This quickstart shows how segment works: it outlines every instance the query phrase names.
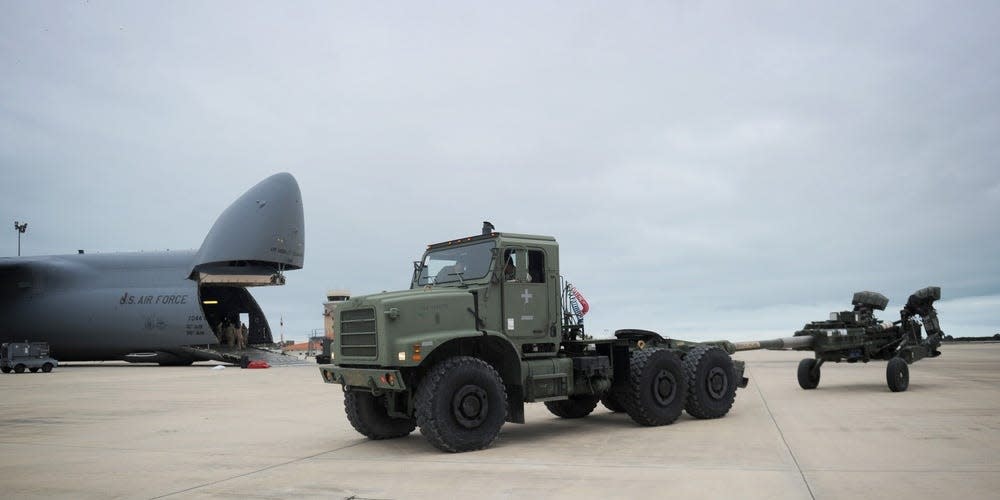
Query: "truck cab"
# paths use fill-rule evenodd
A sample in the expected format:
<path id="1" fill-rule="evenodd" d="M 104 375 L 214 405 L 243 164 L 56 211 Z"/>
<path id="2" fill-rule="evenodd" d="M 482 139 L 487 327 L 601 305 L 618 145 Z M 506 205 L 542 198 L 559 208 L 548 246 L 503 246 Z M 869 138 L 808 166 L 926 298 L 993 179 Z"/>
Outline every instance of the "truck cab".
<path id="1" fill-rule="evenodd" d="M 330 345 L 330 364 L 319 366 L 324 381 L 344 386 L 346 413 L 355 429 L 372 439 L 382 439 L 406 435 L 418 425 L 431 443 L 444 451 L 465 451 L 489 446 L 504 422 L 523 423 L 525 402 L 543 402 L 556 415 L 575 419 L 589 414 L 602 399 L 612 411 L 625 411 L 645 426 L 671 423 L 686 405 L 689 389 L 682 360 L 690 349 L 700 347 L 695 359 L 709 357 L 721 366 L 714 379 L 718 406 L 728 412 L 736 386 L 743 382 L 742 365 L 736 366 L 721 347 L 668 340 L 651 331 L 620 330 L 614 339 L 593 340 L 585 336 L 582 319 L 569 308 L 567 286 L 560 275 L 558 244 L 553 237 L 494 231 L 487 222 L 481 234 L 429 245 L 420 260 L 414 263 L 410 287 L 406 290 L 353 297 L 339 305 L 333 316 L 336 333 Z M 662 408 L 642 408 L 630 379 L 634 358 L 643 358 L 636 363 L 658 365 L 654 380 L 634 383 L 656 384 Z"/>

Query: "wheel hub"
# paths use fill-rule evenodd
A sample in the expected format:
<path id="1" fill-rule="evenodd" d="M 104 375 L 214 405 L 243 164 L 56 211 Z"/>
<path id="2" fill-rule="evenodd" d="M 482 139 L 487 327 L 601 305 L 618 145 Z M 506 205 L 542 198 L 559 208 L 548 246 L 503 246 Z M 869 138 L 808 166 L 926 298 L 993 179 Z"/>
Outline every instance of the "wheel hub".
<path id="1" fill-rule="evenodd" d="M 727 374 L 725 372 L 721 367 L 715 367 L 710 370 L 706 380 L 707 390 L 710 396 L 714 399 L 722 399 L 727 392 L 729 383 Z"/>
<path id="2" fill-rule="evenodd" d="M 489 405 L 486 391 L 481 387 L 474 385 L 467 385 L 456 391 L 452 401 L 452 413 L 458 423 L 464 427 L 471 429 L 477 427 L 483 423 L 488 415 Z"/>
<path id="3" fill-rule="evenodd" d="M 676 380 L 673 374 L 666 370 L 661 370 L 656 376 L 653 385 L 653 395 L 658 404 L 662 406 L 667 406 L 673 401 L 676 396 Z"/>

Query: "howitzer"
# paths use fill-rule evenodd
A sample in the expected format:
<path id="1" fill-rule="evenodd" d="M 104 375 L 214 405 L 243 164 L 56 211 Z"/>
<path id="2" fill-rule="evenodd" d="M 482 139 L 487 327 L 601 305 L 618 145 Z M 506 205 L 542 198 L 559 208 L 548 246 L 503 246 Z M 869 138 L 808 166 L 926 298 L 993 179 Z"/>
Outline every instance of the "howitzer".
<path id="1" fill-rule="evenodd" d="M 908 365 L 926 357 L 940 356 L 939 346 L 943 336 L 933 304 L 940 296 L 940 287 L 926 287 L 912 294 L 900 313 L 900 320 L 893 322 L 883 322 L 874 316 L 874 310 L 884 311 L 890 300 L 880 293 L 865 291 L 855 293 L 852 301 L 853 311 L 832 312 L 828 320 L 808 323 L 792 337 L 758 341 L 735 342 L 725 347 L 731 352 L 760 349 L 814 351 L 815 357 L 801 360 L 798 369 L 798 382 L 803 389 L 814 389 L 819 385 L 821 365 L 827 361 L 852 363 L 887 360 L 887 384 L 892 392 L 906 391 L 909 380 Z M 921 334 L 921 327 L 926 331 L 926 338 Z"/>

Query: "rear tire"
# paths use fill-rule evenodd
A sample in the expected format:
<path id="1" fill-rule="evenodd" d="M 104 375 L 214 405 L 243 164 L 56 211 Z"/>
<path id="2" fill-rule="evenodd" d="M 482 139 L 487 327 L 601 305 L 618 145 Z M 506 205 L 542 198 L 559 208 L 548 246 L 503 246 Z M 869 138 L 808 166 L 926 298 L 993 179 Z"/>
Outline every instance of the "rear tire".
<path id="1" fill-rule="evenodd" d="M 408 435 L 415 429 L 415 419 L 394 418 L 388 415 L 385 396 L 374 397 L 370 392 L 347 391 L 344 400 L 346 414 L 352 426 L 360 433 L 370 439 L 376 440 L 396 438 Z"/>
<path id="2" fill-rule="evenodd" d="M 621 413 L 626 411 L 624 404 L 622 402 L 622 395 L 614 390 L 609 390 L 602 397 L 600 401 L 610 411 L 617 413 Z"/>
<path id="3" fill-rule="evenodd" d="M 441 450 L 449 452 L 462 452 L 486 448 L 496 440 L 507 415 L 507 394 L 501 377 L 493 367 L 481 359 L 465 356 L 457 356 L 440 362 L 433 366 L 418 386 L 416 397 L 416 419 L 422 433 L 431 444 Z"/>
<path id="4" fill-rule="evenodd" d="M 596 408 L 599 398 L 592 396 L 574 396 L 567 400 L 551 401 L 545 402 L 546 408 L 553 414 L 562 418 L 572 419 L 586 417 Z"/>
<path id="5" fill-rule="evenodd" d="M 47 373 L 51 372 L 54 367 L 55 366 L 51 363 L 46 362 L 42 367 L 42 372 Z"/>
<path id="6" fill-rule="evenodd" d="M 815 389 L 818 385 L 820 380 L 821 373 L 817 368 L 814 372 L 814 367 L 817 363 L 816 359 L 807 358 L 800 361 L 798 368 L 797 376 L 800 387 L 807 390 Z"/>
<path id="7" fill-rule="evenodd" d="M 1 371 L 4 373 L 10 373 L 12 370 L 12 368 L 8 366 L 2 366 L 4 367 L 0 367 L 0 371 Z"/>
<path id="8" fill-rule="evenodd" d="M 901 392 L 906 391 L 908 387 L 909 377 L 908 364 L 901 358 L 897 357 L 889 360 L 886 371 L 887 379 L 887 384 L 892 392 Z"/>
<path id="9" fill-rule="evenodd" d="M 644 349 L 632 352 L 630 364 L 629 388 L 623 399 L 627 413 L 638 424 L 648 426 L 658 426 L 672 424 L 683 411 L 688 390 L 683 366 L 678 356 L 669 350 L 655 349 Z"/>
<path id="10" fill-rule="evenodd" d="M 711 419 L 724 417 L 734 404 L 737 384 L 735 368 L 731 358 L 726 352 L 716 346 L 699 346 L 690 350 L 684 359 L 685 374 L 689 385 L 689 389 L 685 408 L 689 415 L 701 419 Z"/>
<path id="11" fill-rule="evenodd" d="M 39 371 L 39 367 L 32 367 L 28 370 L 32 373 L 36 373 Z"/>
<path id="12" fill-rule="evenodd" d="M 24 372 L 25 370 L 25 365 L 21 364 L 17 364 L 14 368 L 14 372 L 19 374 Z"/>

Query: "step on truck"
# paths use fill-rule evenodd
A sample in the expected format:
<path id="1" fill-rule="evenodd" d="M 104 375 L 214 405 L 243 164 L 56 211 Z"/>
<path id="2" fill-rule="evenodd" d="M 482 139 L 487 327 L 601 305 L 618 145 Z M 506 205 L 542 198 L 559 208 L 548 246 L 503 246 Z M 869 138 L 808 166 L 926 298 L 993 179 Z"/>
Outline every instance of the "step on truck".
<path id="1" fill-rule="evenodd" d="M 23 373 L 26 369 L 34 373 L 40 371 L 49 373 L 58 365 L 58 361 L 49 355 L 49 344 L 45 342 L 12 342 L 0 344 L 0 370 L 4 373 Z"/>
<path id="2" fill-rule="evenodd" d="M 584 418 L 601 402 L 608 410 L 625 413 L 641 426 L 659 426 L 673 423 L 683 411 L 696 418 L 707 419 L 724 417 L 733 405 L 736 387 L 746 387 L 743 362 L 730 359 L 732 344 L 723 341 L 698 343 L 666 338 L 653 331 L 631 329 L 617 330 L 614 338 L 598 339 L 587 337 L 573 288 L 560 275 L 558 245 L 553 237 L 497 232 L 487 221 L 479 235 L 429 245 L 421 260 L 414 263 L 410 289 L 353 297 L 337 306 L 334 319 L 335 333 L 324 354 L 330 362 L 319 367 L 324 382 L 342 385 L 347 418 L 356 430 L 372 440 L 406 436 L 419 426 L 424 437 L 434 446 L 449 453 L 483 449 L 495 441 L 504 422 L 524 423 L 524 403 L 543 402 L 551 413 L 563 418 Z"/>

